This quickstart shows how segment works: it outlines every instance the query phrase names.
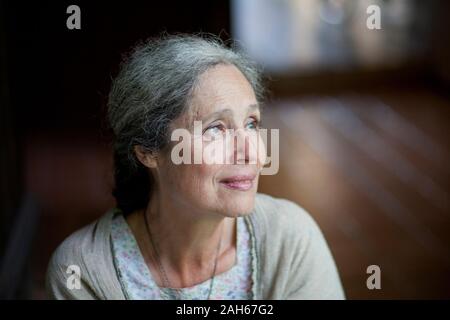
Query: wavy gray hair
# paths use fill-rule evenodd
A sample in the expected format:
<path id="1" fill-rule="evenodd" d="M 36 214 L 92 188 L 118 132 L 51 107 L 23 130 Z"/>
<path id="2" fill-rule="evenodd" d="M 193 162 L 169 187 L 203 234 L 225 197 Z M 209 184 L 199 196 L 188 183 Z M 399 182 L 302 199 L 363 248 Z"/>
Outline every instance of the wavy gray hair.
<path id="1" fill-rule="evenodd" d="M 217 36 L 204 35 L 167 35 L 157 38 L 153 38 L 139 44 L 124 58 L 117 76 L 113 81 L 109 96 L 108 107 L 108 120 L 114 134 L 113 143 L 115 166 L 115 188 L 113 192 L 119 208 L 126 214 L 146 207 L 154 180 L 139 162 L 134 153 L 134 145 L 142 146 L 145 151 L 152 152 L 160 151 L 168 144 L 170 136 L 168 130 L 171 122 L 189 110 L 189 104 L 193 89 L 200 75 L 213 66 L 220 64 L 227 64 L 236 66 L 251 84 L 259 102 L 263 99 L 264 91 L 262 86 L 260 68 L 236 47 L 228 48 Z"/>

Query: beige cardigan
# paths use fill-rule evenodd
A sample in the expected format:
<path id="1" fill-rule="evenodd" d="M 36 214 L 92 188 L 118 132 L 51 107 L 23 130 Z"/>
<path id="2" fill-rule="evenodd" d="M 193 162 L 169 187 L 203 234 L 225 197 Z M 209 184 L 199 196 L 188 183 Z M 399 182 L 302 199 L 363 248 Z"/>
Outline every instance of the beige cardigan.
<path id="1" fill-rule="evenodd" d="M 345 297 L 335 263 L 325 240 L 318 226 L 306 211 L 291 201 L 275 198 L 262 194 L 257 194 L 254 211 L 244 218 L 250 228 L 252 236 L 254 252 L 253 279 L 253 296 L 258 299 L 344 299 Z M 63 242 L 53 254 L 48 267 L 46 279 L 47 295 L 53 299 L 126 299 L 114 262 L 110 234 L 112 218 L 117 209 L 112 209 L 95 222 L 74 233 Z M 66 271 L 70 265 L 79 266 L 81 287 L 69 289 L 67 283 L 71 274 Z"/>

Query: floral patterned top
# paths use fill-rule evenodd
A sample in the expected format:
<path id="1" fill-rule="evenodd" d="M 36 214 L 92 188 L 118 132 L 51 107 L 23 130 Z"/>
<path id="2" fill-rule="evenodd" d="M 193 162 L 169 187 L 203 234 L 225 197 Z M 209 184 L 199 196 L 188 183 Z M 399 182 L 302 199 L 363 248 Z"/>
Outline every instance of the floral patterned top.
<path id="1" fill-rule="evenodd" d="M 129 299 L 138 300 L 150 300 L 173 299 L 177 296 L 173 289 L 167 288 L 160 288 L 155 282 L 152 275 L 145 262 L 135 238 L 130 229 L 123 215 L 119 212 L 113 219 L 111 234 L 113 246 L 113 251 L 114 261 L 125 296 Z M 250 233 L 243 217 L 237 217 L 237 247 L 236 262 L 234 266 L 226 272 L 216 275 L 211 292 L 210 299 L 215 300 L 248 300 L 252 299 L 252 261 Z M 179 290 L 179 297 L 184 300 L 203 300 L 207 298 L 209 292 L 211 278 L 201 283 L 190 287 L 183 288 Z"/>

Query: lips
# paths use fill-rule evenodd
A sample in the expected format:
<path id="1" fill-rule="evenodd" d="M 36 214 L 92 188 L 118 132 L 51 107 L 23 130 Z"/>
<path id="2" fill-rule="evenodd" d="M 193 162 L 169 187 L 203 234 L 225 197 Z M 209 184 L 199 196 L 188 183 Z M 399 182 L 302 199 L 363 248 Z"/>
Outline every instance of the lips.
<path id="1" fill-rule="evenodd" d="M 246 191 L 252 188 L 256 176 L 254 175 L 234 175 L 236 176 L 231 176 L 221 180 L 220 183 L 227 188 L 232 190 L 245 191 Z"/>

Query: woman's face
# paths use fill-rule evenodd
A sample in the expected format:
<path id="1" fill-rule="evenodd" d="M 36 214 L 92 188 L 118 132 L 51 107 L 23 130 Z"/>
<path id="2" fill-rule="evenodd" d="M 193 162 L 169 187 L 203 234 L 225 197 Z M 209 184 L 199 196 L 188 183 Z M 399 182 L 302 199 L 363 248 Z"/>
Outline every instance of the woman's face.
<path id="1" fill-rule="evenodd" d="M 170 197 L 170 201 L 192 208 L 194 212 L 217 213 L 224 216 L 233 217 L 250 213 L 253 210 L 259 175 L 265 160 L 265 148 L 259 132 L 260 112 L 255 94 L 250 84 L 245 77 L 235 66 L 220 64 L 209 69 L 201 75 L 193 93 L 190 105 L 190 110 L 172 123 L 172 129 L 186 129 L 189 133 L 191 157 L 192 164 L 174 164 L 173 153 L 169 151 L 159 155 L 156 171 L 160 190 Z M 170 146 L 171 151 L 179 142 L 175 141 Z M 194 159 L 200 159 L 199 163 L 194 163 Z"/>

